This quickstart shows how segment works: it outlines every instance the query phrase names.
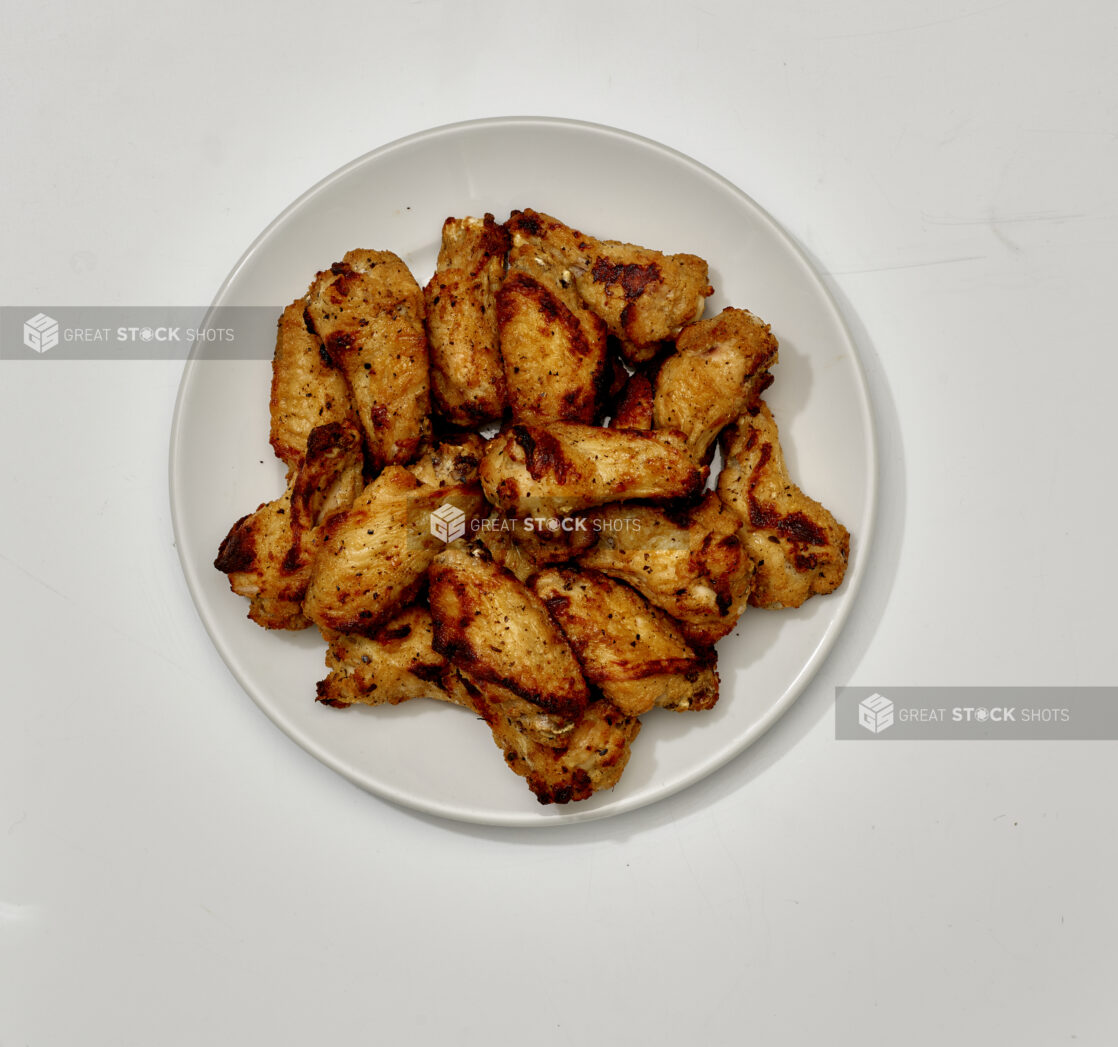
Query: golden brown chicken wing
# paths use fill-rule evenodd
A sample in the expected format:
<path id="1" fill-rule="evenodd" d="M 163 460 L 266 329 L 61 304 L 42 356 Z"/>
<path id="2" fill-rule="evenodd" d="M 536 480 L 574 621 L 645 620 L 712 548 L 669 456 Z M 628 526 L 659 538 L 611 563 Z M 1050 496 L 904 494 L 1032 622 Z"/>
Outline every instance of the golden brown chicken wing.
<path id="1" fill-rule="evenodd" d="M 552 217 L 529 209 L 512 213 L 507 225 L 515 243 L 522 243 L 539 253 L 550 255 L 566 279 L 571 279 L 583 301 L 621 342 L 623 354 L 633 363 L 651 359 L 663 340 L 674 338 L 684 325 L 699 318 L 713 289 L 709 283 L 707 262 L 697 256 L 686 254 L 668 255 L 635 245 L 595 239 L 569 227 Z"/>
<path id="2" fill-rule="evenodd" d="M 597 686 L 611 703 L 628 716 L 640 716 L 656 705 L 677 711 L 704 710 L 713 707 L 718 698 L 718 677 L 711 652 L 695 653 L 669 615 L 651 605 L 631 587 L 596 571 L 569 567 L 548 569 L 537 574 L 532 586 L 572 646 L 588 681 Z"/>
<path id="3" fill-rule="evenodd" d="M 335 422 L 311 430 L 307 443 L 305 459 L 280 498 L 260 506 L 256 512 L 237 521 L 222 542 L 213 566 L 228 575 L 232 591 L 250 599 L 249 618 L 267 629 L 303 629 L 310 624 L 300 608 L 309 581 L 316 539 L 321 527 L 350 506 L 361 489 L 362 473 L 361 435 L 353 423 Z"/>
<path id="4" fill-rule="evenodd" d="M 700 492 L 708 474 L 706 468 L 698 466 L 686 452 L 681 435 L 668 432 L 611 429 L 566 422 L 554 422 L 545 426 L 514 425 L 489 442 L 478 471 L 487 499 L 503 511 L 520 517 L 551 518 L 623 498 L 668 499 L 693 497 Z"/>
<path id="5" fill-rule="evenodd" d="M 355 500 L 350 510 L 333 518 L 323 528 L 304 602 L 304 614 L 324 630 L 372 635 L 400 609 L 412 601 L 423 586 L 428 566 L 456 524 L 464 529 L 481 510 L 484 500 L 476 483 L 433 487 L 422 483 L 404 467 L 388 466 Z"/>
<path id="6" fill-rule="evenodd" d="M 705 459 L 720 431 L 754 402 L 771 381 L 769 369 L 777 360 L 778 344 L 768 325 L 746 310 L 727 308 L 714 318 L 691 324 L 683 329 L 677 340 L 675 353 L 663 362 L 656 379 L 653 418 L 656 427 L 681 430 L 686 436 L 689 451 L 699 462 Z"/>
<path id="7" fill-rule="evenodd" d="M 447 661 L 432 649 L 433 630 L 431 616 L 426 607 L 416 604 L 398 613 L 370 637 L 328 631 L 323 634 L 329 645 L 325 661 L 330 674 L 317 685 L 317 701 L 331 706 L 396 704 L 418 697 L 429 697 L 448 701 L 452 700 L 441 684 L 449 667 Z"/>
<path id="8" fill-rule="evenodd" d="M 491 213 L 483 218 L 446 219 L 442 232 L 442 243 L 435 272 L 424 291 L 433 398 L 442 415 L 455 425 L 473 426 L 501 418 L 507 402 L 507 388 L 499 341 L 496 297 L 503 278 L 509 239 L 506 231 L 496 223 Z"/>
<path id="9" fill-rule="evenodd" d="M 316 277 L 309 290 L 307 313 L 332 362 L 344 374 L 365 435 L 369 464 L 374 472 L 389 464 L 404 464 L 412 459 L 428 433 L 430 405 L 428 352 L 425 332 L 423 294 L 405 264 L 392 252 L 360 250 L 347 252 L 342 261 Z"/>
<path id="10" fill-rule="evenodd" d="M 802 492 L 789 478 L 779 440 L 777 425 L 768 406 L 762 401 L 726 430 L 723 439 L 723 467 L 718 484 L 719 494 L 744 520 L 743 540 L 756 569 L 749 603 L 762 607 L 799 607 L 813 594 L 828 594 L 838 587 L 844 578 L 849 552 L 849 533 L 825 507 Z"/>
<path id="11" fill-rule="evenodd" d="M 616 503 L 591 512 L 592 524 L 599 535 L 597 544 L 580 558 L 580 563 L 630 584 L 650 601 L 676 619 L 689 642 L 709 647 L 732 630 L 746 605 L 753 567 L 743 545 L 742 521 L 735 511 L 722 503 L 715 492 L 709 492 L 697 506 L 680 512 L 634 503 Z"/>
<path id="12" fill-rule="evenodd" d="M 358 422 L 344 376 L 330 362 L 317 335 L 307 327 L 304 316 L 306 299 L 300 298 L 287 307 L 279 320 L 273 360 L 270 405 L 270 442 L 276 454 L 288 467 L 289 478 L 304 461 L 308 437 L 312 429 L 333 422 Z"/>
<path id="13" fill-rule="evenodd" d="M 514 235 L 509 255 L 509 271 L 497 297 L 498 319 L 510 410 L 514 420 L 537 423 L 558 419 L 593 422 L 600 406 L 603 385 L 607 382 L 607 333 L 604 323 L 582 303 L 570 280 L 550 256 L 527 245 Z"/>
<path id="14" fill-rule="evenodd" d="M 549 714 L 569 720 L 577 718 L 588 704 L 588 690 L 575 657 L 539 599 L 509 572 L 496 564 L 481 544 L 458 541 L 447 546 L 430 562 L 428 598 L 434 624 L 434 649 L 443 655 L 480 690 L 502 700 L 505 696 L 519 697 Z"/>

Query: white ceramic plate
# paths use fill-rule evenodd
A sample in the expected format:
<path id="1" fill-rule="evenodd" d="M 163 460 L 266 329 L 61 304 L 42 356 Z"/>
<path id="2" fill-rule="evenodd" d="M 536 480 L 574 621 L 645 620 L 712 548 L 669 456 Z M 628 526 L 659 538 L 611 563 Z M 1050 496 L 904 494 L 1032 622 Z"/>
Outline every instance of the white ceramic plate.
<path id="1" fill-rule="evenodd" d="M 283 470 L 268 445 L 269 345 L 253 360 L 189 360 L 184 371 L 173 424 L 170 461 L 172 513 L 180 558 L 202 621 L 232 672 L 263 711 L 305 749 L 355 783 L 387 799 L 430 813 L 480 823 L 525 826 L 551 825 L 617 814 L 660 799 L 702 778 L 749 746 L 790 707 L 835 641 L 856 594 L 870 540 L 876 470 L 871 411 L 856 350 L 825 287 L 792 241 L 748 196 L 712 171 L 667 147 L 611 128 L 555 119 L 505 117 L 440 127 L 391 143 L 349 164 L 311 189 L 275 220 L 247 250 L 218 293 L 214 305 L 267 305 L 279 310 L 303 292 L 313 275 L 354 247 L 389 249 L 402 256 L 422 284 L 433 272 L 442 222 L 449 215 L 493 213 L 502 221 L 513 208 L 534 207 L 593 234 L 707 258 L 715 291 L 707 316 L 730 304 L 751 309 L 770 323 L 780 342 L 780 362 L 767 399 L 777 417 L 790 467 L 803 488 L 829 506 L 852 532 L 852 558 L 846 581 L 837 592 L 794 611 L 747 610 L 735 632 L 718 646 L 722 699 L 713 711 L 692 715 L 653 710 L 647 717 L 622 780 L 614 790 L 566 807 L 541 808 L 522 780 L 507 769 L 485 726 L 468 712 L 435 701 L 414 701 L 398 707 L 334 709 L 315 704 L 315 682 L 324 676 L 324 645 L 314 629 L 295 634 L 264 631 L 246 619 L 247 602 L 233 595 L 211 561 L 232 522 L 283 490 Z"/>

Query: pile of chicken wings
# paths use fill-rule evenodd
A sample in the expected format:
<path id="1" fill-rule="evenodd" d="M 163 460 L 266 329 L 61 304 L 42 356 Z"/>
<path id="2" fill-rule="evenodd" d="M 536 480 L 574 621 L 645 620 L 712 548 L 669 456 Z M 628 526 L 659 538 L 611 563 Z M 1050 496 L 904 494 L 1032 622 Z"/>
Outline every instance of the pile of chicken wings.
<path id="1" fill-rule="evenodd" d="M 214 563 L 249 602 L 248 618 L 267 629 L 319 628 L 327 645 L 326 674 L 316 691 L 322 706 L 383 705 L 428 697 L 463 706 L 485 721 L 507 764 L 544 804 L 581 800 L 618 783 L 643 717 L 656 707 L 682 713 L 711 709 L 720 697 L 715 644 L 733 630 L 746 607 L 794 607 L 841 584 L 849 553 L 849 532 L 788 477 L 774 417 L 763 399 L 779 350 L 769 325 L 742 308 L 702 319 L 711 286 L 705 260 L 588 236 L 543 213 L 524 209 L 498 225 L 493 215 L 446 219 L 435 273 L 423 289 L 397 254 L 357 249 L 318 275 L 279 320 L 270 387 L 271 446 L 287 468 L 286 490 L 231 526 Z M 711 484 L 710 463 L 720 440 L 723 468 Z"/>

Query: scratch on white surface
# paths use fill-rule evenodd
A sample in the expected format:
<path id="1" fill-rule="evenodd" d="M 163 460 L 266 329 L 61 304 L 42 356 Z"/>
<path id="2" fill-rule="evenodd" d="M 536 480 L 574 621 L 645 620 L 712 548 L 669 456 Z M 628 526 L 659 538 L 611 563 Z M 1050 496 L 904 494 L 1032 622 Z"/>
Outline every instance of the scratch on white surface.
<path id="1" fill-rule="evenodd" d="M 0 560 L 11 565 L 23 574 L 51 592 L 57 595 L 63 599 L 69 601 L 70 597 L 50 584 L 33 572 L 24 567 L 20 564 L 9 557 L 0 554 Z"/>
<path id="2" fill-rule="evenodd" d="M 968 255 L 939 259 L 935 259 L 922 262 L 896 264 L 849 270 L 828 270 L 829 274 L 835 276 L 853 275 L 884 272 L 953 264 L 970 261 L 985 260 L 987 256 L 983 255 Z"/>
<path id="3" fill-rule="evenodd" d="M 950 24 L 974 17 L 1009 6 L 1012 0 L 1003 0 L 1003 2 L 937 19 L 906 26 L 899 26 L 890 28 L 870 30 L 852 33 L 828 34 L 819 39 L 835 39 L 839 40 L 878 36 L 893 35 L 903 33 L 920 31 L 929 28 Z"/>

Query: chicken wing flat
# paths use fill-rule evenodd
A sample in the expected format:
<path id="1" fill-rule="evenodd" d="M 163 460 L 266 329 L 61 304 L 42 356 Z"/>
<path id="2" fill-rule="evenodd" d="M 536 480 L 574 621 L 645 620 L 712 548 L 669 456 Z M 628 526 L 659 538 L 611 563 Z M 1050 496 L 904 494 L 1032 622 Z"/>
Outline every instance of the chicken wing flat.
<path id="1" fill-rule="evenodd" d="M 538 423 L 562 418 L 589 423 L 595 420 L 602 398 L 602 387 L 608 381 L 607 332 L 604 323 L 582 303 L 570 280 L 550 256 L 527 245 L 514 235 L 509 255 L 509 271 L 497 296 L 498 321 L 509 403 L 513 420 Z"/>
<path id="2" fill-rule="evenodd" d="M 429 383 L 429 357 L 425 333 L 423 293 L 405 265 L 394 253 L 359 250 L 348 252 L 341 262 L 318 274 L 308 293 L 307 313 L 330 359 L 345 377 L 364 432 L 369 463 L 374 472 L 389 464 L 404 464 L 412 459 L 429 431 L 430 396 Z"/>
<path id="3" fill-rule="evenodd" d="M 656 606 L 674 617 L 690 643 L 709 647 L 732 630 L 746 605 L 753 568 L 743 543 L 741 518 L 712 491 L 694 508 L 678 511 L 630 503 L 616 503 L 594 511 L 591 516 L 599 541 L 578 562 L 631 585 Z"/>
<path id="4" fill-rule="evenodd" d="M 540 253 L 550 255 L 568 279 L 572 279 L 580 297 L 621 342 L 623 354 L 632 363 L 648 360 L 657 352 L 662 341 L 674 338 L 683 326 L 701 316 L 708 296 L 714 292 L 709 282 L 707 262 L 697 256 L 686 254 L 668 255 L 632 244 L 598 240 L 569 227 L 553 217 L 529 209 L 513 212 L 507 224 L 514 243 L 522 243 Z"/>
<path id="5" fill-rule="evenodd" d="M 480 542 L 468 545 L 461 540 L 446 546 L 430 563 L 428 600 L 434 624 L 434 649 L 448 659 L 478 690 L 500 699 L 513 695 L 549 714 L 568 720 L 576 720 L 589 702 L 588 688 L 572 651 L 537 596 L 493 560 Z"/>
<path id="6" fill-rule="evenodd" d="M 280 498 L 260 506 L 256 512 L 237 521 L 221 544 L 213 566 L 228 575 L 232 591 L 250 599 L 249 618 L 264 628 L 296 630 L 310 625 L 300 608 L 310 579 L 315 544 L 320 528 L 349 507 L 361 490 L 362 476 L 361 433 L 350 422 L 334 422 L 310 431 L 304 460 Z"/>
<path id="7" fill-rule="evenodd" d="M 723 433 L 723 467 L 717 489 L 726 503 L 734 507 L 745 522 L 743 537 L 755 571 L 750 603 L 764 608 L 799 607 L 812 595 L 830 593 L 840 585 L 844 577 L 849 553 L 849 532 L 825 507 L 802 492 L 790 479 L 780 445 L 778 429 L 768 405 L 762 401 Z"/>
<path id="8" fill-rule="evenodd" d="M 349 510 L 331 519 L 322 529 L 303 606 L 305 616 L 325 630 L 371 636 L 401 608 L 412 602 L 423 586 L 428 565 L 445 543 L 432 532 L 432 514 L 448 505 L 461 512 L 464 524 L 479 514 L 484 500 L 476 483 L 435 487 L 422 483 L 403 466 L 389 466 L 361 492 Z"/>
<path id="9" fill-rule="evenodd" d="M 288 467 L 288 478 L 303 464 L 310 430 L 334 422 L 358 422 L 344 376 L 335 368 L 323 351 L 321 340 L 305 323 L 306 298 L 295 301 L 285 309 L 279 320 L 273 361 L 270 403 L 270 441 L 275 453 Z"/>
<path id="10" fill-rule="evenodd" d="M 448 701 L 452 700 L 441 684 L 449 667 L 447 661 L 432 649 L 433 630 L 431 615 L 425 606 L 413 605 L 394 616 L 371 637 L 330 632 L 323 634 L 329 645 L 325 659 L 329 675 L 317 684 L 317 701 L 331 706 L 397 704 L 417 697 L 429 697 Z"/>
<path id="11" fill-rule="evenodd" d="M 596 571 L 566 567 L 541 571 L 532 586 L 564 633 L 587 677 L 617 709 L 629 716 L 639 716 L 656 706 L 679 711 L 712 709 L 718 698 L 718 677 L 710 650 L 697 654 L 668 615 L 653 606 L 631 587 Z"/>
<path id="12" fill-rule="evenodd" d="M 555 422 L 545 426 L 521 424 L 511 426 L 488 443 L 478 471 L 487 499 L 505 512 L 520 517 L 551 518 L 623 498 L 668 500 L 696 496 L 702 489 L 708 471 L 691 460 L 678 433 L 611 429 L 566 422 Z"/>
<path id="13" fill-rule="evenodd" d="M 474 426 L 501 418 L 507 402 L 507 389 L 499 339 L 496 296 L 503 279 L 509 240 L 507 232 L 496 223 L 491 213 L 482 218 L 448 218 L 444 224 L 436 271 L 424 291 L 433 398 L 442 415 L 455 425 Z"/>
<path id="14" fill-rule="evenodd" d="M 688 449 L 697 460 L 704 460 L 721 430 L 733 421 L 754 402 L 771 381 L 769 369 L 777 360 L 778 344 L 768 325 L 746 310 L 727 308 L 714 318 L 691 324 L 683 329 L 677 340 L 675 353 L 664 361 L 657 376 L 652 418 L 656 427 L 681 430 L 687 437 Z"/>

